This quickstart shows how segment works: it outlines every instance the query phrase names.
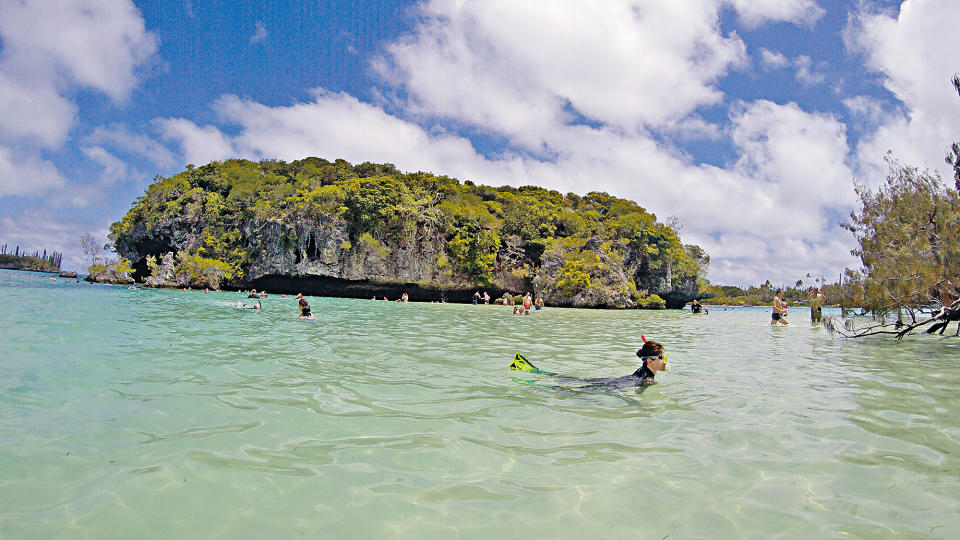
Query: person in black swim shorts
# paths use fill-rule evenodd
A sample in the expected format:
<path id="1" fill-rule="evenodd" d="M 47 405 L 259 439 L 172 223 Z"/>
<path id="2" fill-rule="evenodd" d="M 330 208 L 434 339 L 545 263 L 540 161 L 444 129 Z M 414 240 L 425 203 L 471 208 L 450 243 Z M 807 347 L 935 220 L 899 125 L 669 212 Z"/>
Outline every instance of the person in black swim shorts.
<path id="1" fill-rule="evenodd" d="M 778 323 L 785 325 L 789 324 L 786 319 L 787 313 L 787 304 L 783 299 L 783 293 L 782 289 L 778 289 L 773 300 L 773 308 L 771 325 L 774 325 Z"/>

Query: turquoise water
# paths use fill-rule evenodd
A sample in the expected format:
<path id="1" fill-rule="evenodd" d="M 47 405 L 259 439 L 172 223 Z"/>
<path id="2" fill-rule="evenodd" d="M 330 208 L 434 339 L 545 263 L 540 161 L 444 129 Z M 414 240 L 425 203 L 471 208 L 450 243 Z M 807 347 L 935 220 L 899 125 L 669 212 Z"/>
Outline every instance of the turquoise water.
<path id="1" fill-rule="evenodd" d="M 283 538 L 299 536 L 329 538 L 829 538 L 955 538 L 960 528 L 960 339 L 917 336 L 900 343 L 888 338 L 843 340 L 809 324 L 808 311 L 791 309 L 792 326 L 770 328 L 768 309 L 713 310 L 706 316 L 679 311 L 613 311 L 549 309 L 519 318 L 501 306 L 409 304 L 326 298 L 309 299 L 321 322 L 299 321 L 294 302 L 271 295 L 261 313 L 234 308 L 239 294 L 144 290 L 51 280 L 48 275 L 0 271 L 0 347 L 0 536 L 7 538 Z M 641 334 L 664 343 L 670 353 L 669 369 L 651 388 L 601 392 L 525 384 L 550 382 L 550 378 L 506 370 L 515 350 L 542 368 L 576 376 L 618 376 L 633 372 Z"/>

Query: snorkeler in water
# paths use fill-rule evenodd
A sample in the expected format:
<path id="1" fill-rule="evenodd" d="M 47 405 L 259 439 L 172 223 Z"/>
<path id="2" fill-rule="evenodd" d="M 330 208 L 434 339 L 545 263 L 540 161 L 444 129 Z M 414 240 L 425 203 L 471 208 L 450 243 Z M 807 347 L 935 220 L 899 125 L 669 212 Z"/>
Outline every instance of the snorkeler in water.
<path id="1" fill-rule="evenodd" d="M 301 297 L 298 302 L 298 306 L 300 310 L 299 319 L 308 319 L 312 320 L 316 318 L 312 313 L 309 304 L 306 299 Z"/>
<path id="2" fill-rule="evenodd" d="M 625 388 L 642 385 L 655 384 L 656 373 L 666 370 L 668 354 L 660 343 L 651 340 L 647 340 L 641 336 L 644 341 L 644 345 L 636 354 L 642 361 L 641 367 L 631 374 L 622 377 L 604 378 L 583 378 L 563 376 L 536 368 L 519 353 L 515 354 L 514 360 L 509 367 L 510 369 L 538 374 L 556 376 L 559 382 L 576 383 L 586 383 L 587 386 L 596 387 Z"/>

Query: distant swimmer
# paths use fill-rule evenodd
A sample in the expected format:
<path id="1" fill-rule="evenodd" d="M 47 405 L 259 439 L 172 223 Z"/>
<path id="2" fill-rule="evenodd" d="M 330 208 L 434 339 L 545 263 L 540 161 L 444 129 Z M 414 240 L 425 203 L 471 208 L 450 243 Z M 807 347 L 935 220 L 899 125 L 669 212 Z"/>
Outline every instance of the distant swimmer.
<path id="1" fill-rule="evenodd" d="M 479 291 L 475 291 L 473 295 L 473 299 L 472 301 L 473 305 L 477 305 L 481 299 L 481 296 Z"/>
<path id="2" fill-rule="evenodd" d="M 519 353 L 515 354 L 514 360 L 509 367 L 510 369 L 537 374 L 542 374 L 557 377 L 558 382 L 585 384 L 589 387 L 620 388 L 626 388 L 643 385 L 655 384 L 656 373 L 667 370 L 668 354 L 660 343 L 651 340 L 647 340 L 641 336 L 644 341 L 644 345 L 636 354 L 642 361 L 641 367 L 631 374 L 625 376 L 612 378 L 584 378 L 564 376 L 542 370 L 534 366 Z"/>
<path id="3" fill-rule="evenodd" d="M 783 293 L 782 289 L 778 289 L 773 300 L 773 308 L 771 325 L 776 325 L 778 322 L 783 325 L 787 325 L 789 324 L 786 319 L 788 313 L 787 308 L 787 304 L 783 299 Z"/>
<path id="4" fill-rule="evenodd" d="M 491 298 L 487 292 L 485 291 L 484 291 L 483 296 L 484 304 L 488 306 Z"/>
<path id="5" fill-rule="evenodd" d="M 301 297 L 298 302 L 298 306 L 300 310 L 299 319 L 315 319 L 316 317 L 312 314 L 311 309 L 306 299 Z"/>
<path id="6" fill-rule="evenodd" d="M 261 310 L 262 306 L 258 299 L 257 305 L 248 305 L 238 300 L 236 307 L 238 309 L 244 309 Z"/>
<path id="7" fill-rule="evenodd" d="M 532 308 L 533 302 L 531 293 L 527 292 L 524 296 L 522 300 L 523 309 L 526 314 L 528 314 Z"/>
<path id="8" fill-rule="evenodd" d="M 691 305 L 691 312 L 695 314 L 698 314 L 703 312 L 703 307 L 701 303 L 696 299 L 694 299 Z"/>
<path id="9" fill-rule="evenodd" d="M 543 297 L 538 296 L 534 304 L 535 310 L 542 310 L 544 306 L 544 302 L 542 298 Z"/>

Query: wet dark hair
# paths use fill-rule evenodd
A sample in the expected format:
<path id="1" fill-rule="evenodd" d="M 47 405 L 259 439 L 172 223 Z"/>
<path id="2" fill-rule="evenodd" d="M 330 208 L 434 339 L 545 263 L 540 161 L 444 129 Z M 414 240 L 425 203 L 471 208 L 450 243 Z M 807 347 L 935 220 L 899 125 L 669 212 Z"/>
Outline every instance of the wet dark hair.
<path id="1" fill-rule="evenodd" d="M 300 306 L 307 306 L 308 304 L 306 300 L 302 298 L 298 302 Z"/>
<path id="2" fill-rule="evenodd" d="M 664 349 L 662 345 L 658 342 L 651 340 L 646 341 L 641 349 L 637 351 L 637 357 L 656 357 L 661 355 L 664 353 Z"/>

